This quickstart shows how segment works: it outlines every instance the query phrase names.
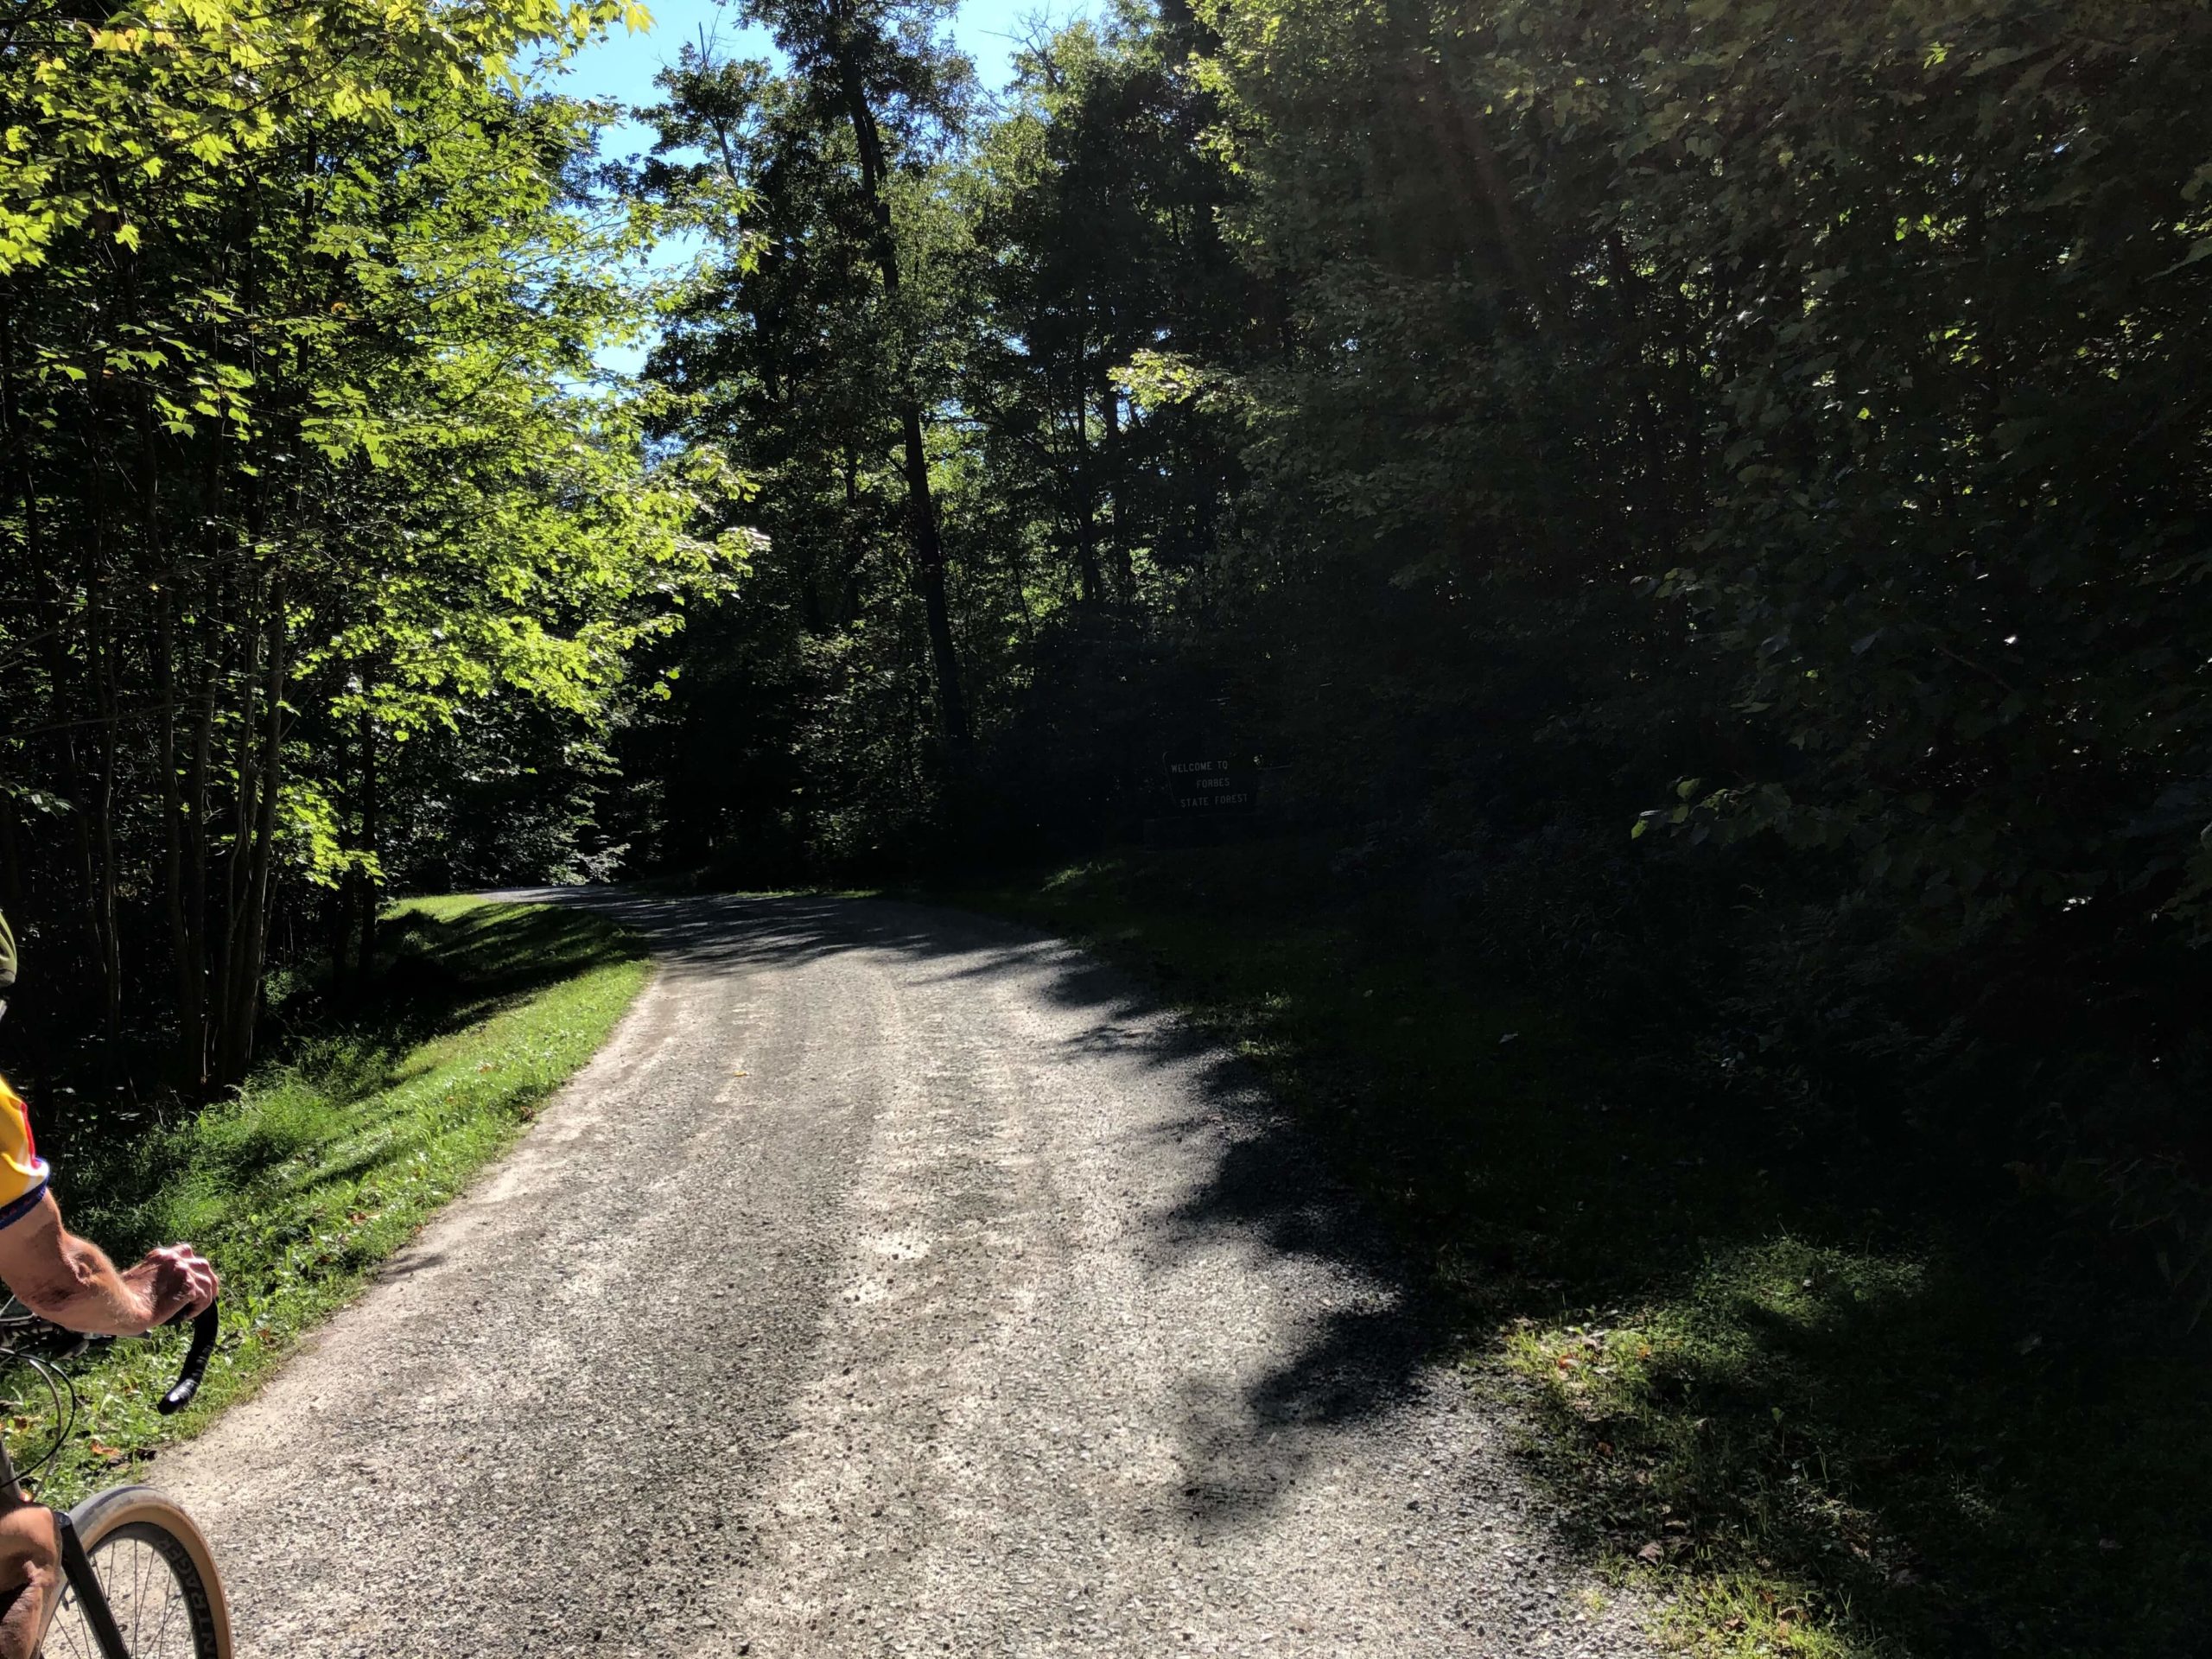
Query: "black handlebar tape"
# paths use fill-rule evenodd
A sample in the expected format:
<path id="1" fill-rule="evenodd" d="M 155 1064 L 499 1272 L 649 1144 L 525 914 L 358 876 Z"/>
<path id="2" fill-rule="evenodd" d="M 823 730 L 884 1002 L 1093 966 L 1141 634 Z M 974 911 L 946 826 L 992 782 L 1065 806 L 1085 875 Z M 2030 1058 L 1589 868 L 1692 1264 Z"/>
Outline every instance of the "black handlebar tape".
<path id="1" fill-rule="evenodd" d="M 174 1414 L 191 1402 L 200 1387 L 217 1338 L 219 1322 L 217 1307 L 212 1304 L 194 1319 L 192 1340 L 176 1382 L 157 1404 L 162 1414 Z"/>

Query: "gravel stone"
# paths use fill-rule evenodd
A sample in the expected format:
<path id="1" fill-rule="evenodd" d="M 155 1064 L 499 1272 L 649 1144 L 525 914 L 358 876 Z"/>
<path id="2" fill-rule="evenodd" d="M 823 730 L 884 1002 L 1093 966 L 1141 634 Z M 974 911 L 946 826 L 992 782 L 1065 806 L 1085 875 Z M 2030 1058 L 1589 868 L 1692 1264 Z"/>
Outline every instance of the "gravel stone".
<path id="1" fill-rule="evenodd" d="M 827 1659 L 829 1656 L 1622 1656 L 1656 1651 L 1617 1592 L 1590 1611 L 1587 1569 L 1556 1541 L 1504 1450 L 1510 1425 L 1426 1358 L 1436 1344 L 1376 1235 L 1236 1060 L 1194 1037 L 1119 973 L 1033 931 L 967 914 L 876 901 L 652 897 L 616 889 L 513 894 L 594 905 L 645 931 L 662 966 L 607 1047 L 548 1106 L 514 1152 L 440 1217 L 259 1393 L 161 1465 L 162 1482 L 203 1519 L 230 1585 L 243 1659 L 579 1655 Z"/>

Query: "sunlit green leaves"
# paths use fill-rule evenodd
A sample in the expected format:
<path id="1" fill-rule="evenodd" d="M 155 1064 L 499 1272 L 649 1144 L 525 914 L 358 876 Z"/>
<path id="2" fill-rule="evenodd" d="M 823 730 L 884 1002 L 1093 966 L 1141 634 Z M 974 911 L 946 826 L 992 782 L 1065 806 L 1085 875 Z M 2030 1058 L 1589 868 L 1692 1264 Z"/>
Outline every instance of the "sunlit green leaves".
<path id="1" fill-rule="evenodd" d="M 182 943 L 176 977 L 257 978 L 257 918 L 308 888 L 372 879 L 416 802 L 369 780 L 374 754 L 467 727 L 479 752 L 499 749 L 502 721 L 588 754 L 620 705 L 636 654 L 738 578 L 748 544 L 728 526 L 744 481 L 713 456 L 664 465 L 647 454 L 642 399 L 606 385 L 594 353 L 643 325 L 645 300 L 626 281 L 646 232 L 628 213 L 576 191 L 603 114 L 550 95 L 539 71 L 626 8 L 514 0 L 454 9 L 427 0 L 354 0 L 274 13 L 221 0 L 153 0 L 93 29 L 64 27 L 33 51 L 0 56 L 0 269 L 10 298 L 0 353 L 10 485 L 0 505 L 0 658 L 14 670 L 0 759 L 99 824 L 103 881 L 219 925 Z M 241 1065 L 251 1003 L 226 1014 L 224 1070 Z M 107 786 L 88 799 L 80 756 L 96 749 Z M 588 823 L 590 791 L 575 781 L 563 823 Z M 179 950 L 174 931 L 140 954 Z"/>

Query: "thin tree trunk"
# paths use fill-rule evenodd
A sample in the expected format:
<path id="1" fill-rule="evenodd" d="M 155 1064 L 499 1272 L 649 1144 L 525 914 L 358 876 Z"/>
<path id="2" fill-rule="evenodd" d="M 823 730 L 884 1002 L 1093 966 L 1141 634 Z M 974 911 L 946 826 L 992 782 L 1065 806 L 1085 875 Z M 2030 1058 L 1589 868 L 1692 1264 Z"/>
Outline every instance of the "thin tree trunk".
<path id="1" fill-rule="evenodd" d="M 229 1081 L 228 1063 L 238 1017 L 236 1007 L 240 982 L 239 963 L 245 947 L 245 902 L 250 883 L 252 827 L 258 819 L 261 779 L 257 743 L 262 628 L 246 630 L 238 678 L 244 688 L 233 761 L 236 785 L 231 844 L 224 861 L 219 946 L 210 977 L 213 993 L 210 1018 L 210 1039 L 214 1055 L 213 1077 L 218 1081 Z"/>
<path id="2" fill-rule="evenodd" d="M 179 778 L 178 702 L 176 679 L 176 621 L 173 583 L 161 566 L 156 470 L 149 448 L 144 452 L 142 499 L 146 515 L 148 553 L 158 591 L 154 669 L 159 701 L 157 745 L 163 830 L 162 901 L 169 942 L 180 1051 L 183 1049 L 185 1012 L 191 969 L 184 887 L 186 877 L 184 802 Z M 147 422 L 141 416 L 142 446 L 148 444 Z"/>
<path id="3" fill-rule="evenodd" d="M 203 482 L 206 584 L 203 594 L 199 684 L 196 690 L 191 754 L 182 791 L 184 945 L 179 960 L 179 1055 L 181 1074 L 194 1089 L 203 1091 L 212 1078 L 211 1002 L 220 1005 L 221 963 L 215 963 L 211 998 L 211 940 L 208 913 L 211 888 L 213 782 L 219 695 L 228 645 L 226 632 L 236 584 L 223 570 L 223 501 L 222 442 L 210 442 Z"/>
<path id="4" fill-rule="evenodd" d="M 179 957 L 179 1053 L 184 1077 L 194 1089 L 204 1088 L 209 1078 L 207 903 L 209 875 L 207 821 L 220 655 L 211 639 L 204 658 L 190 760 L 183 791 L 183 887 L 184 937 Z"/>
<path id="5" fill-rule="evenodd" d="M 941 732 L 957 770 L 965 770 L 969 727 L 950 620 L 944 555 L 931 486 L 918 393 L 912 384 L 911 365 L 902 364 L 899 410 L 917 586 L 923 598 L 937 690 Z M 874 221 L 874 257 L 887 295 L 895 311 L 900 293 L 900 274 L 888 202 L 882 193 L 887 169 L 880 131 L 855 63 L 841 64 L 842 83 L 860 157 L 862 183 Z"/>
<path id="6" fill-rule="evenodd" d="M 241 1080 L 251 1055 L 251 1037 L 259 1005 L 259 967 L 253 903 L 257 868 L 258 824 L 273 806 L 276 779 L 263 763 L 260 726 L 276 718 L 276 708 L 258 709 L 257 696 L 264 671 L 262 657 L 264 640 L 276 641 L 282 613 L 280 586 L 271 576 L 257 594 L 267 608 L 261 617 L 252 615 L 256 584 L 242 582 L 232 589 L 238 597 L 244 648 L 238 681 L 244 689 L 236 753 L 236 820 L 225 871 L 222 949 L 213 976 L 216 1001 L 211 1022 L 214 1080 L 227 1084 Z M 244 302 L 250 315 L 263 303 L 253 232 L 260 219 L 259 180 L 248 188 L 239 238 Z M 244 499 L 244 550 L 257 556 L 265 524 L 267 479 L 265 468 L 245 468 L 238 476 Z M 280 673 L 273 655 L 265 670 L 271 684 L 280 683 Z M 253 365 L 253 348 L 248 338 L 248 367 Z"/>
<path id="7" fill-rule="evenodd" d="M 219 1052 L 219 1075 L 226 1084 L 242 1081 L 252 1059 L 267 947 L 277 797 L 281 783 L 283 698 L 288 648 L 282 584 L 272 584 L 267 624 L 267 667 L 260 721 L 257 794 L 253 823 L 240 825 L 245 869 L 236 949 L 232 962 L 226 1017 Z"/>
<path id="8" fill-rule="evenodd" d="M 24 550 L 29 568 L 37 569 L 39 556 L 36 492 L 26 434 L 22 431 L 16 399 L 14 314 L 15 294 L 10 284 L 0 308 L 0 433 L 16 464 L 14 468 L 24 514 Z M 22 863 L 16 811 L 11 797 L 0 791 L 0 903 L 21 918 L 27 891 Z"/>
<path id="9" fill-rule="evenodd" d="M 95 667 L 101 712 L 102 746 L 96 824 L 99 865 L 98 903 L 102 947 L 101 976 L 103 1027 L 111 1041 L 120 1038 L 124 988 L 119 906 L 119 865 L 115 830 L 115 818 L 120 736 L 112 639 L 102 639 Z"/>
<path id="10" fill-rule="evenodd" d="M 1122 476 L 1121 446 L 1122 435 L 1118 391 L 1109 378 L 1103 386 L 1101 397 L 1102 425 L 1103 429 L 1103 447 L 1112 486 L 1109 493 L 1111 512 L 1109 541 L 1122 598 L 1125 603 L 1135 601 L 1135 588 L 1133 563 L 1124 517 L 1124 504 L 1120 482 Z"/>
<path id="11" fill-rule="evenodd" d="M 1086 385 L 1087 352 L 1079 345 L 1074 400 L 1077 431 L 1075 496 L 1079 591 L 1084 605 L 1096 605 L 1101 596 L 1102 581 L 1097 553 L 1097 534 Z"/>
<path id="12" fill-rule="evenodd" d="M 861 578 L 867 558 L 868 543 L 861 531 L 857 484 L 859 457 L 849 443 L 842 450 L 843 518 L 844 537 L 835 620 L 837 628 L 849 627 L 857 619 L 860 613 Z"/>
<path id="13" fill-rule="evenodd" d="M 67 650 L 62 642 L 67 613 L 59 602 L 41 606 L 41 646 L 48 675 L 50 721 L 59 728 L 57 747 L 71 822 L 71 840 L 76 853 L 76 879 L 82 904 L 81 917 L 86 934 L 85 959 L 98 964 L 106 957 L 99 923 L 96 855 L 85 768 L 80 762 L 73 725 L 77 712 L 67 700 L 71 676 Z"/>
<path id="14" fill-rule="evenodd" d="M 98 511 L 87 575 L 86 633 L 86 663 L 99 732 L 99 757 L 91 829 L 95 854 L 93 886 L 89 896 L 99 951 L 99 988 L 103 1032 L 111 1043 L 119 1039 L 123 994 L 118 892 L 118 862 L 114 827 L 120 740 L 120 725 L 108 583 L 105 569 L 106 513 Z"/>
<path id="15" fill-rule="evenodd" d="M 182 766 L 179 728 L 183 711 L 179 688 L 179 652 L 176 574 L 167 568 L 167 543 L 161 519 L 162 483 L 154 412 L 149 400 L 141 400 L 137 416 L 140 472 L 139 497 L 144 569 L 156 594 L 153 671 L 158 698 L 157 761 L 162 826 L 162 901 L 168 939 L 175 1024 L 175 1061 L 181 1082 L 195 1091 L 206 1082 L 205 1039 L 200 1027 L 204 964 L 190 893 L 196 865 L 188 850 L 195 834 L 200 808 L 179 773 Z M 204 794 L 205 732 L 195 748 L 194 770 Z"/>
<path id="16" fill-rule="evenodd" d="M 360 778 L 357 756 L 349 755 L 346 728 L 341 723 L 334 729 L 331 744 L 333 776 L 341 783 L 351 776 L 351 810 L 342 807 L 339 816 L 338 838 L 340 852 L 347 855 L 345 872 L 322 907 L 324 940 L 330 963 L 329 980 L 332 995 L 342 997 L 351 979 L 353 927 L 359 871 L 353 865 L 360 846 L 360 837 L 352 821 L 360 807 Z"/>
<path id="17" fill-rule="evenodd" d="M 26 893 L 21 855 L 21 842 L 17 813 L 11 796 L 0 790 L 0 909 L 18 918 L 23 914 Z"/>
<path id="18" fill-rule="evenodd" d="M 365 710 L 359 721 L 360 765 L 362 810 L 361 848 L 369 861 L 378 857 L 380 827 L 376 734 L 373 715 Z M 380 883 L 371 869 L 365 868 L 360 874 L 359 933 L 359 972 L 365 982 L 372 971 L 380 900 Z"/>

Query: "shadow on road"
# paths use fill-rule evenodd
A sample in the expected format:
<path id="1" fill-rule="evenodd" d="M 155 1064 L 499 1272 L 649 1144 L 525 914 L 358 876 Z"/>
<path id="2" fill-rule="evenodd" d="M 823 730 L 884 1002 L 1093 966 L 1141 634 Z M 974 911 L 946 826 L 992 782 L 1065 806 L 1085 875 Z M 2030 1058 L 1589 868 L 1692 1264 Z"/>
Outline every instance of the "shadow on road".
<path id="1" fill-rule="evenodd" d="M 671 974 L 738 972 L 754 963 L 782 966 L 853 952 L 892 954 L 934 974 L 937 982 L 1016 976 L 1088 1021 L 1069 1045 L 1077 1052 L 1116 1054 L 1178 1071 L 1201 1109 L 1172 1131 L 1214 1140 L 1222 1148 L 1200 1185 L 1156 1212 L 1152 1253 L 1160 1268 L 1222 1245 L 1304 1259 L 1338 1287 L 1256 1379 L 1230 1386 L 1200 1376 L 1184 1383 L 1183 1465 L 1192 1475 L 1177 1497 L 1180 1512 L 1214 1529 L 1253 1523 L 1282 1501 L 1330 1433 L 1408 1404 L 1420 1392 L 1420 1376 L 1443 1333 L 1416 1294 L 1413 1280 L 1351 1192 L 1330 1174 L 1304 1133 L 1266 1096 L 1252 1069 L 1173 1018 L 1128 975 L 1061 942 L 1018 925 L 967 912 L 887 900 L 810 897 L 671 896 L 613 887 L 518 890 L 493 897 L 585 906 L 645 935 Z"/>

